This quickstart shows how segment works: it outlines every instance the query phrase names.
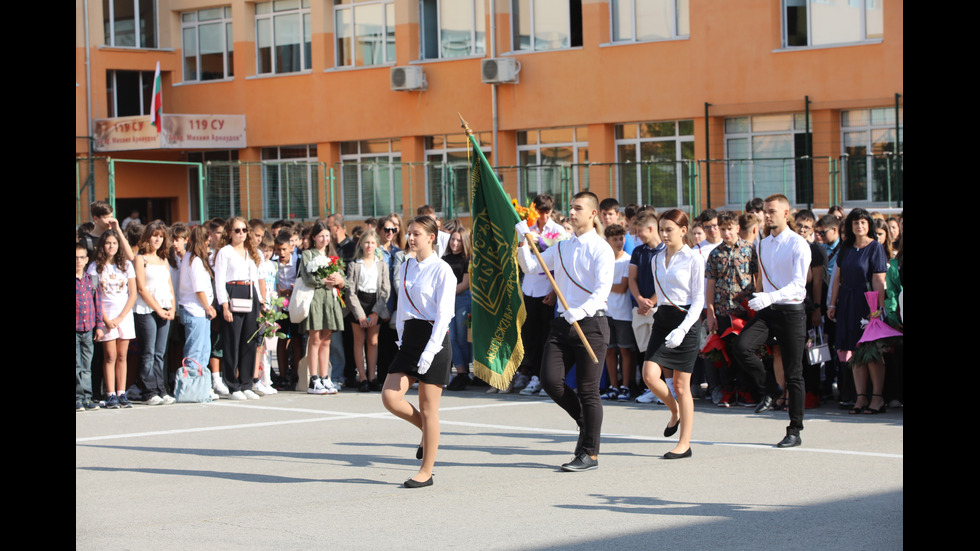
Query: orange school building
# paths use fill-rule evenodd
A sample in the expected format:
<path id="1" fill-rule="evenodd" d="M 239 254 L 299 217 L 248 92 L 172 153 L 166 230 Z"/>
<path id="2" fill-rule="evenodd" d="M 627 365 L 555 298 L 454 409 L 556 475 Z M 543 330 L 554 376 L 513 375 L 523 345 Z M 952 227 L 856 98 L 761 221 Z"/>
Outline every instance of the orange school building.
<path id="1" fill-rule="evenodd" d="M 784 192 L 797 206 L 902 207 L 904 5 L 899 0 L 279 0 L 76 0 L 76 167 L 78 221 L 87 221 L 87 204 L 93 199 L 112 199 L 121 218 L 131 210 L 172 223 L 236 214 L 273 220 L 285 217 L 308 219 L 334 211 L 352 221 L 392 211 L 411 213 L 421 204 L 434 204 L 444 215 L 467 216 L 466 149 L 459 114 L 478 135 L 507 192 L 523 201 L 542 191 L 563 199 L 583 188 L 620 201 L 696 211 L 708 207 L 742 209 L 748 198 Z M 154 71 L 160 63 L 163 131 L 149 125 Z M 125 130 L 139 133 L 137 137 L 114 140 Z M 210 163 L 200 180 L 196 163 Z"/>

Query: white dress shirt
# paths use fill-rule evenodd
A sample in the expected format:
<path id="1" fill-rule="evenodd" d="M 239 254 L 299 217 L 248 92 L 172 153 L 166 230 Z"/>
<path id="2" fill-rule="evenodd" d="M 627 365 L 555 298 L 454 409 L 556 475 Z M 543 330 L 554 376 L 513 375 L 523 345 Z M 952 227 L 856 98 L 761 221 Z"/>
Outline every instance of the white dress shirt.
<path id="1" fill-rule="evenodd" d="M 522 291 L 524 295 L 532 297 L 543 297 L 552 292 L 552 287 L 544 270 L 539 272 L 527 273 L 523 279 L 522 286 Z M 549 216 L 542 231 L 536 224 L 529 231 L 544 236 L 550 236 L 555 235 L 557 239 L 564 240 L 567 236 L 565 229 L 561 225 L 557 223 Z M 527 221 L 522 221 L 522 224 L 527 225 Z"/>
<path id="2" fill-rule="evenodd" d="M 776 235 L 772 235 L 757 240 L 756 245 L 760 267 L 762 286 L 762 291 L 769 294 L 774 304 L 799 304 L 804 301 L 806 294 L 806 277 L 811 261 L 811 253 L 810 246 L 803 237 L 788 228 Z"/>
<path id="3" fill-rule="evenodd" d="M 559 290 L 571 309 L 577 308 L 583 310 L 586 317 L 594 316 L 597 311 L 606 309 L 606 305 L 614 277 L 615 256 L 611 246 L 592 229 L 580 236 L 574 235 L 569 239 L 561 241 L 540 254 L 546 266 L 542 268 L 527 245 L 518 247 L 518 261 L 524 273 L 541 272 L 543 268 L 552 271 Z M 564 307 L 559 303 L 559 312 L 564 312 Z"/>
<path id="4" fill-rule="evenodd" d="M 216 253 L 214 263 L 215 286 L 218 303 L 223 305 L 229 301 L 226 285 L 228 281 L 251 281 L 254 289 L 255 296 L 262 297 L 258 285 L 258 272 L 257 267 L 250 255 L 246 253 L 244 259 L 230 244 L 223 247 Z"/>
<path id="5" fill-rule="evenodd" d="M 686 333 L 699 318 L 704 307 L 705 261 L 701 254 L 685 245 L 671 257 L 669 265 L 666 264 L 667 250 L 662 251 L 654 257 L 653 266 L 659 308 L 671 308 L 675 305 L 681 307 L 689 305 L 686 315 L 679 327 Z"/>
<path id="6" fill-rule="evenodd" d="M 456 279 L 449 264 L 433 253 L 420 263 L 414 258 L 407 258 L 401 268 L 401 285 L 398 308 L 396 314 L 396 329 L 398 336 L 398 344 L 400 348 L 405 322 L 410 319 L 420 319 L 430 322 L 433 327 L 430 338 L 424 350 L 435 356 L 441 349 L 451 321 L 454 315 Z"/>

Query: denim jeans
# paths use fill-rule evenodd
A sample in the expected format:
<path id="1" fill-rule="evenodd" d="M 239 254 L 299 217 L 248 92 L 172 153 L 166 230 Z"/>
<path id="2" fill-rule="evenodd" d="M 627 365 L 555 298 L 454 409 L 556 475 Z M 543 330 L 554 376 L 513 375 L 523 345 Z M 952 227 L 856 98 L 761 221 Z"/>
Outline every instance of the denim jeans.
<path id="1" fill-rule="evenodd" d="M 468 369 L 468 366 L 472 358 L 472 343 L 468 342 L 467 319 L 471 311 L 472 304 L 470 291 L 468 290 L 455 296 L 455 304 L 454 315 L 449 327 L 449 333 L 452 352 L 452 362 L 454 366 L 462 366 Z"/>
<path id="2" fill-rule="evenodd" d="M 92 369 L 91 371 L 94 347 L 94 331 L 76 331 L 76 400 L 84 402 L 93 398 L 92 386 Z"/>
<path id="3" fill-rule="evenodd" d="M 143 399 L 148 399 L 154 396 L 166 396 L 165 368 L 164 363 L 171 321 L 161 318 L 155 313 L 150 314 L 134 314 L 134 322 L 137 338 L 140 348 L 140 375 L 144 386 Z"/>
<path id="4" fill-rule="evenodd" d="M 185 332 L 185 340 L 183 356 L 194 360 L 204 369 L 208 369 L 208 363 L 210 358 L 211 344 L 211 321 L 205 316 L 197 317 L 190 315 L 182 305 L 179 312 L 181 321 L 183 323 Z"/>

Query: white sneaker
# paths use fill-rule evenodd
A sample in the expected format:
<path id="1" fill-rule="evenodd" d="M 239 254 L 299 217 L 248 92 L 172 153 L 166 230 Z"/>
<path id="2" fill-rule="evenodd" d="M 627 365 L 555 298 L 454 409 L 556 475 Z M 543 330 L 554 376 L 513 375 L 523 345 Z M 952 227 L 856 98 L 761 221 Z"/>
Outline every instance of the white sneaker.
<path id="1" fill-rule="evenodd" d="M 232 400 L 241 401 L 247 400 L 247 398 L 243 392 L 241 391 L 236 391 L 230 394 L 229 393 L 228 398 Z"/>
<path id="2" fill-rule="evenodd" d="M 260 396 L 264 396 L 268 394 L 265 385 L 260 381 L 258 381 L 253 384 L 253 392 Z"/>
<path id="3" fill-rule="evenodd" d="M 260 399 L 260 396 L 250 389 L 247 389 L 242 392 L 246 398 L 252 400 L 256 400 Z"/>
<path id="4" fill-rule="evenodd" d="M 154 395 L 149 399 L 144 402 L 146 406 L 147 405 L 154 406 L 163 404 L 163 400 L 161 397 Z"/>
<path id="5" fill-rule="evenodd" d="M 212 387 L 216 394 L 220 396 L 228 396 L 230 392 L 227 386 L 223 381 L 220 373 L 212 373 Z"/>
<path id="6" fill-rule="evenodd" d="M 259 384 L 261 384 L 262 395 L 273 395 L 278 393 L 278 391 L 270 385 L 263 382 Z"/>
<path id="7" fill-rule="evenodd" d="M 321 379 L 323 386 L 326 391 L 325 394 L 330 395 L 338 394 L 339 390 L 329 378 L 325 380 Z"/>
<path id="8" fill-rule="evenodd" d="M 169 395 L 163 395 L 162 400 L 164 405 L 170 405 L 176 402 L 175 398 Z"/>
<path id="9" fill-rule="evenodd" d="M 215 393 L 214 389 L 211 389 L 210 392 L 210 396 L 212 401 L 216 401 L 220 398 L 218 394 Z"/>
<path id="10" fill-rule="evenodd" d="M 528 396 L 533 395 L 537 395 L 542 389 L 541 384 L 537 376 L 532 376 L 529 383 L 520 391 L 520 395 Z"/>
<path id="11" fill-rule="evenodd" d="M 310 385 L 307 390 L 308 394 L 322 395 L 327 393 L 327 391 L 323 384 L 323 379 L 311 377 Z"/>
<path id="12" fill-rule="evenodd" d="M 639 403 L 654 403 L 657 399 L 651 390 L 645 389 L 644 393 L 639 396 L 635 401 Z"/>

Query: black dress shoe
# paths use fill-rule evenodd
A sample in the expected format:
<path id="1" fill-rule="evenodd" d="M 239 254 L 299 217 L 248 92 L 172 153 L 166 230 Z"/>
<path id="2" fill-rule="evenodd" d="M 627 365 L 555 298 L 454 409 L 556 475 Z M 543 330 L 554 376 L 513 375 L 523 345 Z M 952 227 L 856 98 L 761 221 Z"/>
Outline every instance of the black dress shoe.
<path id="1" fill-rule="evenodd" d="M 423 449 L 422 445 L 419 445 L 416 452 L 416 459 L 421 460 L 423 457 Z"/>
<path id="2" fill-rule="evenodd" d="M 773 406 L 773 397 L 767 394 L 762 397 L 759 402 L 755 409 L 755 413 L 762 413 L 771 410 Z"/>
<path id="3" fill-rule="evenodd" d="M 419 482 L 412 479 L 408 479 L 403 483 L 403 487 L 408 488 L 419 488 L 431 486 L 433 485 L 433 477 L 431 476 L 425 481 Z"/>
<path id="4" fill-rule="evenodd" d="M 668 437 L 672 436 L 678 431 L 680 419 L 679 421 L 672 426 L 667 426 L 664 430 L 663 436 Z"/>
<path id="5" fill-rule="evenodd" d="M 572 461 L 561 466 L 561 470 L 568 472 L 578 472 L 594 470 L 598 469 L 598 464 L 597 459 L 592 459 L 587 453 L 583 452 L 578 455 Z"/>
<path id="6" fill-rule="evenodd" d="M 798 434 L 794 434 L 789 433 L 775 446 L 779 448 L 784 448 L 800 446 L 802 444 L 802 440 Z"/>
<path id="7" fill-rule="evenodd" d="M 692 457 L 692 448 L 689 448 L 687 451 L 679 454 L 671 452 L 664 453 L 663 459 L 676 459 L 687 458 Z"/>

